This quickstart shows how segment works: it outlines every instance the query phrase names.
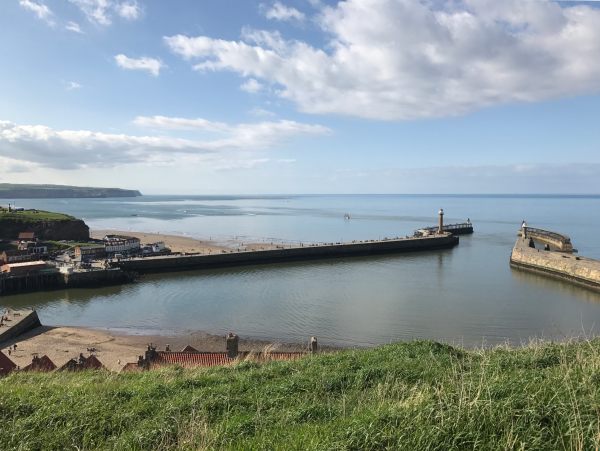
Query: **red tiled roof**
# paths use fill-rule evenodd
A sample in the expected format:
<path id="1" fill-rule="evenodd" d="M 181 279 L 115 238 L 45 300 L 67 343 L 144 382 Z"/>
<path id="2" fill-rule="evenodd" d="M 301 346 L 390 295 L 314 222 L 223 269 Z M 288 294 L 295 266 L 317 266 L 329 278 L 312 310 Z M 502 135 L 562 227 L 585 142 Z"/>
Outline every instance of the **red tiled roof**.
<path id="1" fill-rule="evenodd" d="M 235 361 L 235 359 L 229 358 L 226 353 L 192 353 L 166 352 L 158 351 L 158 357 L 152 362 L 152 366 L 177 365 L 190 368 L 197 367 L 208 367 L 220 365 L 226 365 Z"/>
<path id="2" fill-rule="evenodd" d="M 151 367 L 158 367 L 168 365 L 177 365 L 188 368 L 203 367 L 208 367 L 231 364 L 237 360 L 229 357 L 226 352 L 199 352 L 195 353 L 185 352 L 167 352 L 159 351 L 156 359 L 151 363 Z M 298 359 L 307 354 L 298 352 L 274 352 L 265 354 L 261 353 L 254 354 L 246 352 L 240 352 L 237 358 L 249 358 L 262 361 L 285 361 Z"/>
<path id="3" fill-rule="evenodd" d="M 0 351 L 0 376 L 9 374 L 12 371 L 18 366 L 13 362 L 4 354 Z"/>
<path id="4" fill-rule="evenodd" d="M 50 358 L 45 355 L 38 358 L 33 358 L 32 363 L 23 368 L 23 371 L 37 371 L 48 372 L 52 371 L 56 369 L 56 365 L 52 362 Z"/>
<path id="5" fill-rule="evenodd" d="M 21 240 L 30 240 L 35 239 L 35 233 L 33 232 L 20 232 L 18 236 L 18 239 Z"/>

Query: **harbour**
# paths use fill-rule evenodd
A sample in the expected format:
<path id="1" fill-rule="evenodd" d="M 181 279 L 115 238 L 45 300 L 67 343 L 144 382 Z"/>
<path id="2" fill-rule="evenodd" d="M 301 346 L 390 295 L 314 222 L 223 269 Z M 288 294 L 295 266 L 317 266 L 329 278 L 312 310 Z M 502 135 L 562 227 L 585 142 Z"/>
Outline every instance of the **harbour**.
<path id="1" fill-rule="evenodd" d="M 510 268 L 508 261 L 521 220 L 568 232 L 580 255 L 600 259 L 600 247 L 593 224 L 599 220 L 598 197 L 367 196 L 268 196 L 258 199 L 241 197 L 145 196 L 135 200 L 45 200 L 46 207 L 84 218 L 93 230 L 139 231 L 202 238 L 207 246 L 227 245 L 234 250 L 236 242 L 297 246 L 313 243 L 348 242 L 409 235 L 425 225 L 435 225 L 435 212 L 443 205 L 448 224 L 464 223 L 468 216 L 476 227 L 476 233 L 460 236 L 460 244 L 452 249 L 264 264 L 143 274 L 135 284 L 24 293 L 0 298 L 0 305 L 13 308 L 36 307 L 43 324 L 108 329 L 132 335 L 185 335 L 197 330 L 222 335 L 233 329 L 241 336 L 267 340 L 304 342 L 307 336 L 317 335 L 324 345 L 369 346 L 419 337 L 473 346 L 526 342 L 533 337 L 560 339 L 594 333 L 600 317 L 600 294 L 557 279 Z M 351 211 L 352 219 L 344 222 L 343 214 Z"/>

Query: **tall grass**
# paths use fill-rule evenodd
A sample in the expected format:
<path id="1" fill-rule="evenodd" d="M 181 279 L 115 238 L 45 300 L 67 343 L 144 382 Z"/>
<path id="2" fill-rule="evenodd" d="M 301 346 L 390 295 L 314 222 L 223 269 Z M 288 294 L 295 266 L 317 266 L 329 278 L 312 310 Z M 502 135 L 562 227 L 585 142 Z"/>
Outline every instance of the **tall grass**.
<path id="1" fill-rule="evenodd" d="M 554 449 L 587 450 L 600 447 L 600 339 L 562 344 L 533 343 L 523 348 L 468 351 L 437 343 L 422 341 L 390 345 L 371 350 L 352 351 L 309 357 L 298 361 L 261 364 L 248 360 L 232 367 L 198 370 L 168 369 L 152 372 L 129 374 L 93 373 L 15 374 L 0 381 L 0 449 L 381 449 L 455 450 L 472 449 Z"/>

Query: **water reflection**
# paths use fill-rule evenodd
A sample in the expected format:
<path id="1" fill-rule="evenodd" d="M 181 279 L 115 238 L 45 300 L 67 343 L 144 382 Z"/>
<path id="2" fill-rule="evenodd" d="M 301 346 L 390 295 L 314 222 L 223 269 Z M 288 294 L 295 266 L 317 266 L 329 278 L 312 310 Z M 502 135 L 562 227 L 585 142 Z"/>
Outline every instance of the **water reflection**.
<path id="1" fill-rule="evenodd" d="M 572 297 L 589 302 L 600 304 L 600 293 L 590 288 L 583 285 L 579 285 L 559 279 L 527 271 L 517 268 L 511 267 L 511 275 L 517 280 L 522 283 L 530 284 L 545 291 L 553 293 L 560 293 L 566 296 Z"/>

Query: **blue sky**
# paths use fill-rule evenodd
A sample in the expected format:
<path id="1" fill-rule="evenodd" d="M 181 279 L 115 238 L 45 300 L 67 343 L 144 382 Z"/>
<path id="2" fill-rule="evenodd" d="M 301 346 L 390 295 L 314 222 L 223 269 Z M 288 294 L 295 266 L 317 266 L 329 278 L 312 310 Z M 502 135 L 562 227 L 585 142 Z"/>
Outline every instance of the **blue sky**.
<path id="1" fill-rule="evenodd" d="M 137 188 L 148 194 L 293 193 L 599 193 L 600 143 L 600 10 L 597 2 L 560 2 L 528 0 L 349 0 L 342 2 L 311 0 L 254 1 L 114 0 L 2 0 L 0 18 L 0 182 L 51 183 Z"/>

